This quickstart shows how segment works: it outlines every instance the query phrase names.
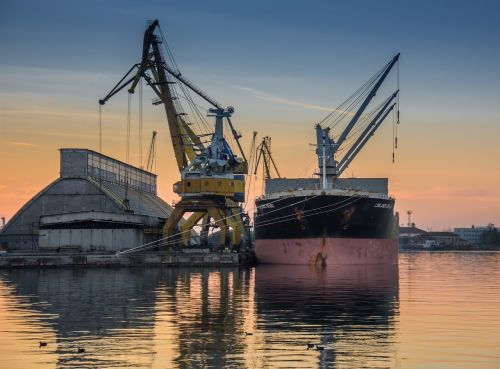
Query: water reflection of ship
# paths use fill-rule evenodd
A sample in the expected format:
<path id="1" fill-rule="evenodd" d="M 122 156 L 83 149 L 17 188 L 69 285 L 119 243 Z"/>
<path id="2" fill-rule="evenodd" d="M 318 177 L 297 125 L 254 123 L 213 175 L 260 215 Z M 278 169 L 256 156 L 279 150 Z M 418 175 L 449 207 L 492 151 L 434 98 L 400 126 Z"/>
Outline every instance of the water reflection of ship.
<path id="1" fill-rule="evenodd" d="M 349 367 L 357 367 L 352 360 L 357 357 L 370 356 L 370 344 L 379 352 L 390 352 L 389 348 L 399 301 L 399 277 L 397 265 L 361 265 L 321 269 L 309 266 L 277 266 L 259 265 L 256 269 L 255 285 L 256 305 L 259 329 L 267 331 L 267 344 L 273 345 L 273 334 L 279 341 L 281 332 L 293 333 L 299 342 L 313 342 L 329 348 L 320 353 L 317 364 L 322 367 L 328 363 L 347 361 Z"/>
<path id="2" fill-rule="evenodd" d="M 277 313 L 285 308 L 302 312 L 301 319 L 306 319 L 311 322 L 321 322 L 326 323 L 332 318 L 338 317 L 340 313 L 349 313 L 353 319 L 362 319 L 368 316 L 378 316 L 382 319 L 387 319 L 393 314 L 394 306 L 398 299 L 398 265 L 381 266 L 377 265 L 364 265 L 340 266 L 331 269 L 319 268 L 312 266 L 298 266 L 259 265 L 256 270 L 256 289 L 258 310 L 264 309 L 268 313 L 276 309 Z M 297 316 L 291 316 L 290 319 L 300 319 Z M 301 303 L 308 308 L 303 310 Z"/>

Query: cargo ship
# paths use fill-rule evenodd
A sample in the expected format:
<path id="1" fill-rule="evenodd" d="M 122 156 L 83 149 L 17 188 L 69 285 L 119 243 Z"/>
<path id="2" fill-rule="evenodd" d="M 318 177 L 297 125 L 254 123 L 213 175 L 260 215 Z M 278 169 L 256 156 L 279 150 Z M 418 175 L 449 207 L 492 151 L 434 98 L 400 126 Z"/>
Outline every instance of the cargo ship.
<path id="1" fill-rule="evenodd" d="M 354 95 L 316 126 L 316 153 L 319 167 L 316 178 L 278 178 L 265 180 L 265 192 L 256 202 L 254 221 L 255 251 L 258 262 L 268 264 L 312 264 L 321 266 L 359 264 L 398 264 L 398 215 L 394 211 L 395 199 L 388 194 L 388 178 L 339 178 L 390 113 L 394 113 L 394 124 L 399 124 L 399 87 L 375 108 L 368 112 L 364 112 L 399 58 L 399 53 Z M 342 118 L 346 120 L 345 129 L 335 137 L 331 131 L 336 125 Z M 343 109 L 348 105 L 352 110 Z M 342 158 L 336 158 L 342 152 Z"/>

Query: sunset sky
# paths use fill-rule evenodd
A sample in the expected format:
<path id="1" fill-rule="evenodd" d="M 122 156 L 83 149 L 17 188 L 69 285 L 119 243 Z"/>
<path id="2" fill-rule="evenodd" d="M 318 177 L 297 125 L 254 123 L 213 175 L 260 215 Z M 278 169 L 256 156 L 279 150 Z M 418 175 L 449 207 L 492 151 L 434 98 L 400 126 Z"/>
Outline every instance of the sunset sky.
<path id="1" fill-rule="evenodd" d="M 500 5 L 497 1 L 257 1 L 247 2 L 223 1 L 50 1 L 0 0 L 0 215 L 8 219 L 29 199 L 59 175 L 58 147 L 98 148 L 98 99 L 106 94 L 133 64 L 140 61 L 145 20 L 158 18 L 183 74 L 224 105 L 233 105 L 236 110 L 232 120 L 244 136 L 243 145 L 248 150 L 253 131 L 272 137 L 273 154 L 283 177 L 308 177 L 313 171 L 314 153 L 309 144 L 314 142 L 314 124 L 342 102 L 396 53 L 400 52 L 401 123 L 396 161 L 392 163 L 392 126 L 389 118 L 346 173 L 359 177 L 389 177 L 391 194 L 395 196 L 402 223 L 407 221 L 406 210 L 413 210 L 412 220 L 421 228 L 437 230 L 470 225 L 500 224 L 500 27 L 498 20 Z M 151 105 L 149 90 L 144 99 L 144 154 L 153 129 L 158 131 L 158 154 L 159 194 L 170 203 L 177 199 L 171 189 L 178 176 L 163 108 Z M 103 153 L 125 160 L 126 105 L 127 97 L 124 92 L 103 107 Z M 134 95 L 132 130 L 131 164 L 139 166 L 137 99 Z M 389 89 L 395 89 L 394 80 L 389 80 Z"/>

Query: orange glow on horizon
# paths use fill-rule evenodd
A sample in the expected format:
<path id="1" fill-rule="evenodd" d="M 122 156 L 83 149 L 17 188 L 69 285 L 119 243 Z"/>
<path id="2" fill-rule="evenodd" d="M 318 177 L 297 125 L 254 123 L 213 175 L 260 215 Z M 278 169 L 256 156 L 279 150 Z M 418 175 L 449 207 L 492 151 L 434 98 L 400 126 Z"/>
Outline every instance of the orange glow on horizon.
<path id="1" fill-rule="evenodd" d="M 392 165 L 391 132 L 391 123 L 387 122 L 346 171 L 345 176 L 368 177 L 388 177 L 390 193 L 396 197 L 396 210 L 403 214 L 409 209 L 413 210 L 413 220 L 420 228 L 447 229 L 456 226 L 484 225 L 490 222 L 500 224 L 500 216 L 496 210 L 500 205 L 500 171 L 497 164 L 492 162 L 493 154 L 500 155 L 500 149 L 492 144 L 496 135 L 486 135 L 481 141 L 467 142 L 463 134 L 474 135 L 474 128 L 467 132 L 447 132 L 450 143 L 442 142 L 440 138 L 447 128 L 436 128 L 436 135 L 430 135 L 417 129 L 418 123 L 409 121 L 400 124 L 400 146 L 396 153 L 396 162 Z M 98 116 L 95 108 L 72 106 L 57 108 L 47 103 L 36 110 L 23 110 L 14 103 L 10 102 L 11 109 L 1 111 L 0 159 L 3 174 L 0 178 L 0 215 L 10 219 L 23 204 L 59 176 L 59 147 L 78 147 L 98 150 Z M 244 134 L 242 144 L 247 151 L 250 146 L 251 130 L 259 131 L 258 140 L 265 135 L 271 135 L 273 155 L 283 177 L 310 177 L 315 170 L 316 160 L 309 143 L 314 141 L 313 125 L 295 121 L 290 117 L 290 122 L 254 122 L 251 117 L 236 114 L 234 121 Z M 172 185 L 179 177 L 174 158 L 167 126 L 162 110 L 145 113 L 143 135 L 143 163 L 146 156 L 152 129 L 158 130 L 157 167 L 159 195 L 170 204 L 179 199 L 172 189 Z M 103 112 L 103 153 L 121 160 L 125 159 L 125 114 L 115 105 Z M 131 165 L 140 166 L 137 121 L 135 116 L 132 121 Z M 250 199 L 246 210 L 254 209 L 253 198 L 261 193 L 262 176 L 259 170 L 256 183 L 250 185 Z M 466 153 L 462 148 L 466 145 L 470 146 Z M 285 123 L 290 126 L 284 131 Z M 401 223 L 406 222 L 401 216 Z M 474 156 L 467 153 L 473 151 Z"/>

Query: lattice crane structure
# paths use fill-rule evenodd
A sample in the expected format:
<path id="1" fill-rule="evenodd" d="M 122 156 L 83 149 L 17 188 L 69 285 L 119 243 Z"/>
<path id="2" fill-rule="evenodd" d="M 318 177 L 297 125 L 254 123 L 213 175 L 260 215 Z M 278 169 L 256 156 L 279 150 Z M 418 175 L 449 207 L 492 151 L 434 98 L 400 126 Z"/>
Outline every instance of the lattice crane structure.
<path id="1" fill-rule="evenodd" d="M 216 101 L 184 77 L 179 70 L 161 30 L 157 19 L 149 23 L 144 34 L 141 62 L 134 65 L 104 98 L 98 101 L 102 106 L 113 96 L 126 87 L 129 94 L 133 94 L 142 78 L 158 97 L 153 101 L 153 105 L 163 105 L 165 110 L 176 162 L 181 175 L 181 180 L 174 184 L 174 191 L 182 198 L 175 205 L 173 213 L 167 220 L 164 227 L 164 239 L 172 239 L 179 232 L 183 235 L 182 242 L 187 244 L 191 235 L 190 230 L 197 225 L 201 225 L 203 234 L 209 226 L 220 228 L 219 245 L 237 247 L 243 242 L 245 216 L 240 205 L 245 199 L 245 176 L 248 171 L 248 164 L 239 141 L 241 136 L 234 128 L 230 118 L 234 112 L 234 107 L 224 108 Z M 207 116 L 214 118 L 215 122 L 212 129 L 198 109 L 198 105 L 192 97 L 192 93 L 210 106 Z M 196 132 L 180 101 L 181 97 L 188 104 L 195 120 L 202 126 L 208 127 L 208 133 Z M 234 141 L 241 156 L 237 156 L 227 141 Z M 230 136 L 224 136 L 224 123 L 229 127 Z M 186 221 L 182 222 L 185 214 L 189 215 Z M 164 55 L 165 51 L 169 57 L 168 63 Z M 232 236 L 229 240 L 230 229 Z"/>
<path id="2" fill-rule="evenodd" d="M 262 157 L 263 169 L 263 180 L 271 179 L 273 177 L 272 172 L 273 167 L 278 178 L 281 178 L 279 171 L 272 156 L 271 151 L 271 137 L 265 135 L 256 150 L 257 154 L 256 156 L 257 158 L 255 165 L 254 175 L 256 174 L 261 159 Z"/>

